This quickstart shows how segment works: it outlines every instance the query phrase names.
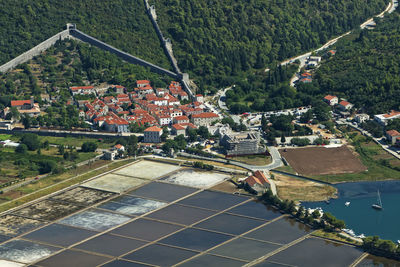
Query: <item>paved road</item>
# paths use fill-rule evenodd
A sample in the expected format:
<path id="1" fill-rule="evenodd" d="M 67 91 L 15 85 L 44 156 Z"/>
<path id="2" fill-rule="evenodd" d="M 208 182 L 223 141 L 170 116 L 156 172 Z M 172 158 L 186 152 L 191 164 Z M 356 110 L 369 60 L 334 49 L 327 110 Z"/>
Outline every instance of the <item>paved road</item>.
<path id="1" fill-rule="evenodd" d="M 228 107 L 226 105 L 226 93 L 227 91 L 232 89 L 233 85 L 232 87 L 229 87 L 219 91 L 217 94 L 219 94 L 218 103 L 219 106 L 221 110 L 223 110 L 228 111 Z"/>
<path id="2" fill-rule="evenodd" d="M 283 163 L 280 155 L 278 151 L 275 147 L 269 145 L 268 149 L 271 155 L 272 161 L 271 163 L 267 165 L 261 166 L 250 165 L 245 163 L 219 158 L 211 158 L 194 155 L 183 152 L 179 153 L 183 156 L 207 160 L 223 163 L 228 163 L 232 165 L 238 166 L 252 171 L 260 170 L 264 170 L 268 171 L 272 169 L 279 168 L 277 167 L 283 166 Z"/>

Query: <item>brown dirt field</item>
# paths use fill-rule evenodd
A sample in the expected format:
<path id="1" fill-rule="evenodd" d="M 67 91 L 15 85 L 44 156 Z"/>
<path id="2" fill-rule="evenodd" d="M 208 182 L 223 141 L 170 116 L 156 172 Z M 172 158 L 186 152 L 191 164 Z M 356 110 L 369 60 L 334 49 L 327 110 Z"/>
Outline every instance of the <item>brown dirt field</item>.
<path id="1" fill-rule="evenodd" d="M 277 187 L 278 195 L 281 199 L 286 199 L 296 201 L 321 201 L 326 200 L 330 198 L 336 198 L 337 191 L 334 187 L 315 182 L 298 179 L 283 175 L 274 173 L 274 180 Z"/>
<path id="2" fill-rule="evenodd" d="M 352 173 L 364 172 L 367 168 L 361 163 L 360 159 L 351 152 L 347 146 L 343 146 L 335 148 L 313 147 L 307 148 L 287 149 L 285 153 L 283 149 L 279 151 L 293 169 L 298 173 L 302 175 L 310 175 L 308 176 L 317 175 L 335 174 Z"/>

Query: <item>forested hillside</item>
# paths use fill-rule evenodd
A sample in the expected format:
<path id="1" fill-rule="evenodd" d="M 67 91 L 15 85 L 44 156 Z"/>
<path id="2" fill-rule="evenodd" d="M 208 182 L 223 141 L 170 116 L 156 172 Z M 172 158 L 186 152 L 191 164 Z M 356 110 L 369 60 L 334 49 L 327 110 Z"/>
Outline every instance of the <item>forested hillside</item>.
<path id="1" fill-rule="evenodd" d="M 383 10 L 388 1 L 382 0 L 337 0 L 333 1 L 317 0 L 227 0 L 223 1 L 207 0 L 188 1 L 184 0 L 151 0 L 156 6 L 160 26 L 164 33 L 173 40 L 174 52 L 182 70 L 194 74 L 203 89 L 209 85 L 218 86 L 227 85 L 233 81 L 229 78 L 241 72 L 254 68 L 258 69 L 274 65 L 274 62 L 296 55 L 315 47 L 332 37 L 355 27 L 367 18 Z"/>
<path id="2" fill-rule="evenodd" d="M 36 45 L 65 28 L 66 22 L 76 23 L 79 29 L 101 40 L 109 43 L 120 49 L 170 69 L 169 63 L 161 48 L 159 40 L 145 11 L 143 0 L 109 0 L 105 1 L 91 0 L 69 0 L 65 1 L 55 0 L 0 0 L 1 13 L 0 20 L 0 64 L 4 63 Z"/>
<path id="3" fill-rule="evenodd" d="M 376 29 L 372 30 L 364 30 L 355 37 L 351 39 L 344 40 L 338 43 L 336 56 L 322 65 L 317 72 L 312 88 L 313 93 L 323 93 L 327 92 L 336 94 L 347 98 L 357 106 L 365 108 L 367 112 L 373 114 L 386 112 L 392 109 L 400 110 L 400 15 L 398 10 L 392 14 L 385 16 L 384 20 L 378 21 Z"/>

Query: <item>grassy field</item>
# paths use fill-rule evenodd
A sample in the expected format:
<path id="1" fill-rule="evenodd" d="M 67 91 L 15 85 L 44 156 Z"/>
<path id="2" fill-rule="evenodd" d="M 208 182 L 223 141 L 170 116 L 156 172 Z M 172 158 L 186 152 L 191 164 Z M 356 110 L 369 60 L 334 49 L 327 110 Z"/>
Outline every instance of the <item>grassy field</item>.
<path id="1" fill-rule="evenodd" d="M 288 166 L 282 166 L 275 169 L 275 170 L 285 172 L 292 174 L 296 174 L 296 172 L 294 170 L 291 166 L 287 165 Z"/>
<path id="2" fill-rule="evenodd" d="M 270 156 L 262 155 L 250 155 L 248 156 L 240 156 L 229 158 L 232 160 L 233 160 L 251 165 L 257 166 L 261 166 L 269 164 L 273 161 L 272 160 Z"/>
<path id="3" fill-rule="evenodd" d="M 305 180 L 303 179 L 299 179 L 276 173 L 273 173 L 275 183 L 277 187 L 278 196 L 282 199 L 286 199 L 296 201 L 322 201 L 330 198 L 335 197 L 337 191 L 334 187 L 327 185 Z"/>
<path id="4" fill-rule="evenodd" d="M 353 173 L 337 175 L 328 175 L 311 177 L 313 178 L 331 183 L 335 183 L 353 181 L 365 181 L 388 180 L 395 180 L 400 179 L 400 171 L 394 168 L 398 168 L 399 160 L 382 149 L 379 145 L 372 141 L 367 142 L 363 136 L 357 134 L 352 140 L 356 150 L 363 164 L 367 167 L 367 171 L 365 171 L 358 173 Z"/>
<path id="5" fill-rule="evenodd" d="M 33 183 L 5 193 L 5 194 L 0 197 L 0 212 L 2 212 L 15 207 L 52 193 L 60 190 L 75 184 L 80 183 L 104 172 L 109 171 L 130 163 L 134 161 L 132 158 L 127 160 L 111 163 L 107 161 L 98 161 L 89 166 L 85 165 L 61 174 L 59 175 L 52 175 L 37 181 Z M 100 169 L 95 170 L 96 168 Z"/>

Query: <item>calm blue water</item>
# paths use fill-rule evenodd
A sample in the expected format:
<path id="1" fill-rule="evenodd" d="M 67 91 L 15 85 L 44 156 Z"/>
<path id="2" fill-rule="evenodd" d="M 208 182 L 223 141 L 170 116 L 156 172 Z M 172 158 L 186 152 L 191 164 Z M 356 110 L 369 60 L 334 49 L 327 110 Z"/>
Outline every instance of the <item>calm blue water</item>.
<path id="1" fill-rule="evenodd" d="M 303 202 L 302 204 L 307 208 L 313 208 L 320 207 L 325 211 L 332 213 L 336 217 L 345 221 L 347 228 L 352 229 L 357 235 L 362 233 L 367 236 L 372 235 L 377 235 L 383 239 L 390 239 L 394 241 L 400 240 L 400 181 L 386 181 L 384 182 L 369 182 L 347 183 L 339 184 L 335 186 L 338 190 L 339 198 L 330 200 L 330 205 L 323 202 Z M 383 205 L 383 210 L 379 211 L 372 208 L 371 205 L 377 202 L 377 192 L 378 188 L 380 192 Z M 343 204 L 348 201 L 352 203 L 347 207 Z"/>

